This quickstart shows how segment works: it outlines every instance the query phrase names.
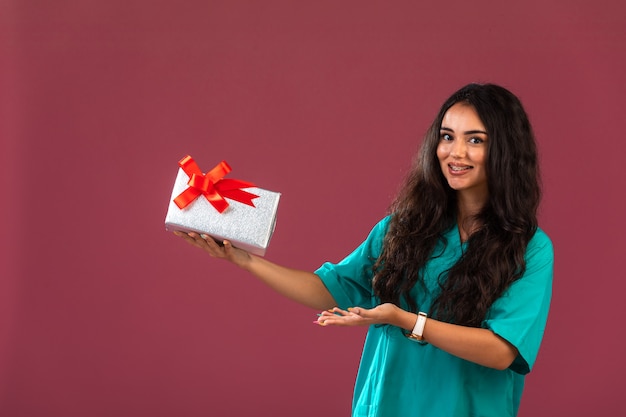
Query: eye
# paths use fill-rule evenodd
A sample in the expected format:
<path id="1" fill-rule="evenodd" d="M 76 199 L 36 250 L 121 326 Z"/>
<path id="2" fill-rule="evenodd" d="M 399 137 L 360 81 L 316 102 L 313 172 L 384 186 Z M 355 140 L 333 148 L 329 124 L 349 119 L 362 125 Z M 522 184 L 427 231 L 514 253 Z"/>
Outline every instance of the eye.
<path id="1" fill-rule="evenodd" d="M 478 137 L 471 137 L 469 140 L 470 143 L 475 144 L 479 144 L 484 143 L 484 140 Z"/>
<path id="2" fill-rule="evenodd" d="M 440 136 L 440 139 L 443 141 L 452 141 L 453 139 L 451 135 L 446 133 L 442 133 Z"/>

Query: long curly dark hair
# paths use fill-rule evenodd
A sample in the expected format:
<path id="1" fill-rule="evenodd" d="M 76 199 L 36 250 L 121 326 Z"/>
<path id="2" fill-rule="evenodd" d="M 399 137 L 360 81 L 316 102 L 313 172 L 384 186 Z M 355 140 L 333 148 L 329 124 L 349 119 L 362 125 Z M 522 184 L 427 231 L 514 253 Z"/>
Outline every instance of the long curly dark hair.
<path id="1" fill-rule="evenodd" d="M 430 316 L 445 321 L 479 328 L 491 305 L 513 282 L 521 277 L 525 270 L 525 253 L 527 245 L 537 229 L 537 211 L 541 195 L 536 144 L 528 117 L 519 99 L 505 88 L 491 84 L 470 84 L 457 91 L 444 103 L 426 135 L 413 167 L 391 207 L 392 216 L 381 254 L 374 266 L 373 286 L 375 295 L 383 302 L 389 302 L 399 305 L 403 297 L 412 312 L 417 312 L 419 307 L 408 294 L 416 284 L 423 284 L 422 269 L 433 254 L 435 246 L 456 223 L 458 212 L 455 191 L 449 187 L 440 167 L 436 152 L 439 141 L 442 119 L 449 108 L 460 101 L 473 106 L 486 129 L 489 140 L 487 147 L 486 170 L 488 180 L 488 201 L 474 219 L 478 227 L 468 238 L 467 247 L 462 258 L 439 278 L 440 292 L 430 309 Z"/>

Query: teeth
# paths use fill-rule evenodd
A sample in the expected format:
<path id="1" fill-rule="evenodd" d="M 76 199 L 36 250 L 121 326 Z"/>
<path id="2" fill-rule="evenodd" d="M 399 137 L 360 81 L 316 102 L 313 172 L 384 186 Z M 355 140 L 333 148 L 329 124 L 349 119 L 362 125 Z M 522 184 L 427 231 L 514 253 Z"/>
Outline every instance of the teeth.
<path id="1" fill-rule="evenodd" d="M 470 169 L 470 167 L 462 167 L 450 166 L 451 170 L 455 171 L 459 171 L 466 170 Z"/>

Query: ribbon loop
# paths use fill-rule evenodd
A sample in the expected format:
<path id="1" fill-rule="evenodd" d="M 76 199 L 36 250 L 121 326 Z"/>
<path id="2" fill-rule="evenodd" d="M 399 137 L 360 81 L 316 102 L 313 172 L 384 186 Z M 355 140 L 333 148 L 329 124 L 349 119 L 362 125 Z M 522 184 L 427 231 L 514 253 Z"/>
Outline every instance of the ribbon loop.
<path id="1" fill-rule="evenodd" d="M 196 189 L 204 193 L 208 192 L 213 187 L 213 183 L 208 177 L 201 175 L 196 174 L 192 174 L 187 184 L 191 187 Z"/>
<path id="2" fill-rule="evenodd" d="M 179 161 L 179 165 L 188 176 L 189 180 L 187 184 L 189 187 L 174 199 L 175 204 L 181 209 L 185 208 L 199 196 L 203 195 L 218 212 L 222 213 L 228 208 L 229 204 L 224 198 L 228 198 L 248 205 L 254 207 L 252 200 L 260 196 L 241 190 L 241 188 L 255 187 L 254 183 L 232 179 L 224 179 L 223 177 L 233 170 L 224 160 L 204 175 L 192 157 L 188 155 Z"/>

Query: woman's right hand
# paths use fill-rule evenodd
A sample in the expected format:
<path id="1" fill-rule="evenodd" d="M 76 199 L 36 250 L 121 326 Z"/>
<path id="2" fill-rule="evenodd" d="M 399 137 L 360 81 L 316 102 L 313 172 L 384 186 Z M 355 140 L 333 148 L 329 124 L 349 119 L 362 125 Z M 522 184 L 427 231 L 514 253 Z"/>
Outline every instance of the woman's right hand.
<path id="1" fill-rule="evenodd" d="M 208 253 L 212 257 L 228 260 L 238 266 L 243 267 L 250 261 L 251 255 L 247 252 L 241 249 L 232 246 L 231 242 L 227 240 L 223 240 L 223 245 L 220 245 L 210 236 L 193 232 L 186 233 L 186 232 L 177 231 L 173 234 L 180 237 L 191 245 L 203 250 Z"/>

